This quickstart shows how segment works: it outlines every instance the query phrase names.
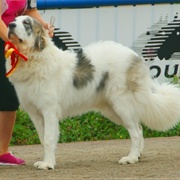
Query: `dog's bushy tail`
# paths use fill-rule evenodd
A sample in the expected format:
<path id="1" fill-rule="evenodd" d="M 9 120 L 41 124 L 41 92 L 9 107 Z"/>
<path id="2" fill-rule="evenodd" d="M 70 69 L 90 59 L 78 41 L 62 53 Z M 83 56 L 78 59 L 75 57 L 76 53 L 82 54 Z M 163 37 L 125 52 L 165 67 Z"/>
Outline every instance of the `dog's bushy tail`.
<path id="1" fill-rule="evenodd" d="M 176 85 L 170 84 L 166 84 L 166 83 L 161 85 L 153 82 L 153 87 L 149 93 L 145 96 L 143 105 L 144 109 L 141 109 L 140 116 L 142 122 L 150 128 L 154 130 L 163 131 L 173 128 L 180 120 L 180 88 Z"/>

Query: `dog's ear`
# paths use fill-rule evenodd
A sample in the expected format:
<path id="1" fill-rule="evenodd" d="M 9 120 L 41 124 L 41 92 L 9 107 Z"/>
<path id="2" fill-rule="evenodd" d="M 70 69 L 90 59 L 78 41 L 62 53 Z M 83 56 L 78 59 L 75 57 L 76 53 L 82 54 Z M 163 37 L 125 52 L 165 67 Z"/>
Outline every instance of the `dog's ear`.
<path id="1" fill-rule="evenodd" d="M 34 23 L 35 28 L 34 26 L 34 30 L 35 40 L 34 49 L 38 51 L 42 51 L 45 47 L 46 43 L 45 39 L 46 35 L 45 29 L 36 21 Z"/>
<path id="2" fill-rule="evenodd" d="M 34 46 L 35 50 L 40 51 L 42 51 L 45 47 L 45 38 L 44 40 L 43 36 L 39 35 L 40 36 L 36 36 L 35 39 L 35 45 Z"/>

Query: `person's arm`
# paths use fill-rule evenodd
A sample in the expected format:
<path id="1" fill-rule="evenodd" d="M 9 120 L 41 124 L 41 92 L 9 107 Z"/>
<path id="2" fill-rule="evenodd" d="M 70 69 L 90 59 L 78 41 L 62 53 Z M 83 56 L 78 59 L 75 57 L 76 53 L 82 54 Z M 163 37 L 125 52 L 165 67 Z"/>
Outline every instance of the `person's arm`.
<path id="1" fill-rule="evenodd" d="M 9 41 L 8 40 L 7 28 L 4 22 L 2 21 L 1 16 L 0 17 L 0 38 L 5 41 Z M 2 7 L 3 9 L 2 4 L 3 3 L 2 0 L 0 0 L 0 15 L 2 14 Z"/>
<path id="2" fill-rule="evenodd" d="M 3 41 L 7 42 L 5 41 L 8 41 L 8 32 L 7 28 L 5 24 L 0 17 L 0 37 Z"/>

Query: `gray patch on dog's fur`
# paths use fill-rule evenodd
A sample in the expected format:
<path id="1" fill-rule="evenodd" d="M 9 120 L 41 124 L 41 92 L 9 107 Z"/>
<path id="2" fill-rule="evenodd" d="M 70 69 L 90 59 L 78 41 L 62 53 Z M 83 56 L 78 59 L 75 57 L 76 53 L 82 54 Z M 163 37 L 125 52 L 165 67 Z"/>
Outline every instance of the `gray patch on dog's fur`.
<path id="1" fill-rule="evenodd" d="M 26 32 L 27 32 L 28 36 L 30 36 L 31 35 L 33 31 L 31 19 L 30 18 L 26 18 L 23 22 L 24 27 Z"/>
<path id="2" fill-rule="evenodd" d="M 81 48 L 77 53 L 77 62 L 74 73 L 73 84 L 77 89 L 82 88 L 88 84 L 88 82 L 91 82 L 94 78 L 93 74 L 95 70 L 93 65 L 90 62 L 90 61 L 83 52 L 83 51 Z"/>
<path id="3" fill-rule="evenodd" d="M 96 90 L 99 91 L 104 89 L 106 84 L 107 79 L 108 81 L 109 73 L 108 72 L 104 72 L 102 75 L 101 81 L 100 82 Z"/>
<path id="4" fill-rule="evenodd" d="M 45 47 L 46 45 L 44 36 L 45 36 L 43 27 L 42 26 L 38 21 L 34 20 L 33 23 L 34 23 L 33 26 L 33 32 L 35 36 L 35 42 L 34 49 L 40 51 L 42 51 Z"/>
<path id="5" fill-rule="evenodd" d="M 133 92 L 139 91 L 138 90 L 140 86 L 138 83 L 139 83 L 139 79 L 141 79 L 143 75 L 143 69 L 142 71 L 143 66 L 141 58 L 137 56 L 133 57 L 132 56 L 132 61 L 130 66 L 128 70 L 127 69 L 127 74 L 126 78 L 127 77 L 126 81 L 127 89 Z"/>

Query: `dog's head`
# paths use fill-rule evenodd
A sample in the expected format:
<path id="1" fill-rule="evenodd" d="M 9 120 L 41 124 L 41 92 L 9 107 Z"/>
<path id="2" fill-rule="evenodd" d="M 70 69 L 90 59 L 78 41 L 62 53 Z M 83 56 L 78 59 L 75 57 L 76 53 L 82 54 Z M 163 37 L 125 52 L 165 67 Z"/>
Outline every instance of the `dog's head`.
<path id="1" fill-rule="evenodd" d="M 9 24 L 8 29 L 8 37 L 13 44 L 17 47 L 19 51 L 42 51 L 44 48 L 46 44 L 45 38 L 48 36 L 46 31 L 39 22 L 32 18 L 28 16 L 18 16 L 14 21 Z"/>

